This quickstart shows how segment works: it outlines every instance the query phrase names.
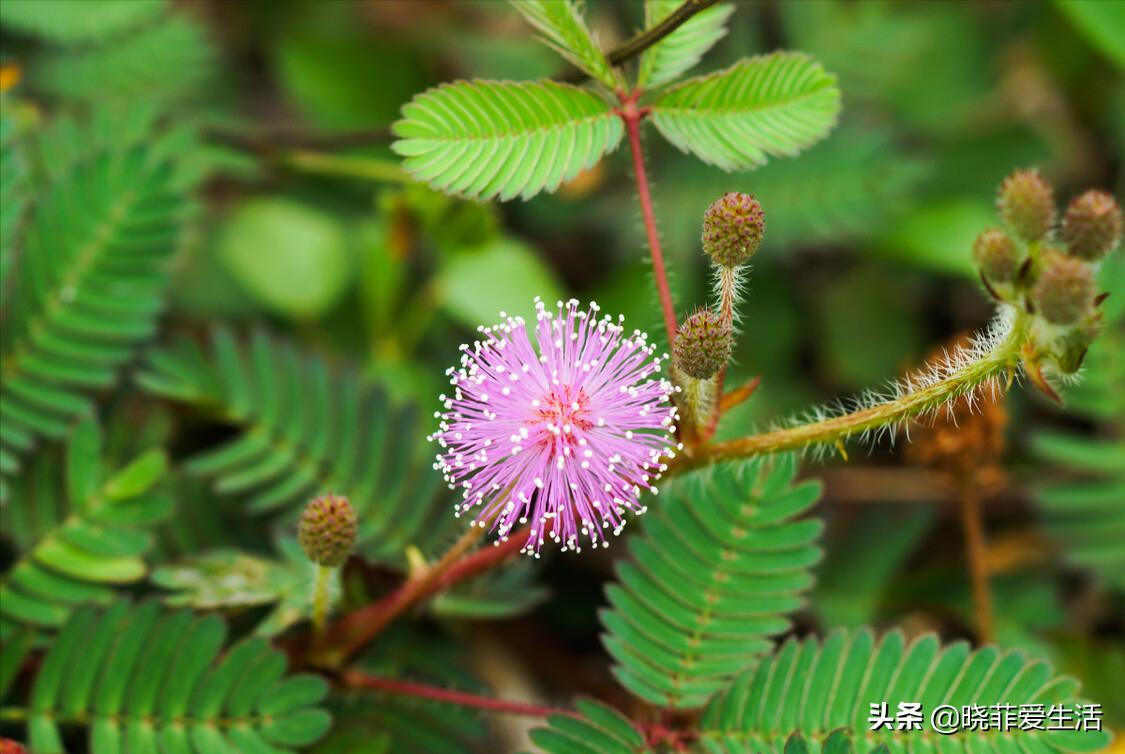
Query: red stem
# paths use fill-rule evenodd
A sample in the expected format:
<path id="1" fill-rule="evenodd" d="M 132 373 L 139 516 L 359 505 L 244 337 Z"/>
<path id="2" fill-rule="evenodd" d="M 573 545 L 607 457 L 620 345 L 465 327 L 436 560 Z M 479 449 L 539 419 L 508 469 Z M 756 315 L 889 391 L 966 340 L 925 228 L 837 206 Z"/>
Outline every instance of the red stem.
<path id="1" fill-rule="evenodd" d="M 369 642 L 410 605 L 435 594 L 454 584 L 491 569 L 520 550 L 526 542 L 522 531 L 512 531 L 507 540 L 490 547 L 486 547 L 469 554 L 454 562 L 433 579 L 408 580 L 393 592 L 376 601 L 341 618 L 328 630 L 325 645 L 331 648 L 344 660 Z"/>
<path id="2" fill-rule="evenodd" d="M 347 671 L 341 674 L 342 681 L 349 686 L 425 698 L 457 705 L 516 715 L 539 717 L 556 714 L 575 715 L 575 713 L 565 710 L 548 707 L 504 701 L 485 696 L 445 689 L 404 681 L 381 678 L 354 671 Z"/>
<path id="3" fill-rule="evenodd" d="M 440 688 L 418 683 L 377 677 L 353 670 L 346 670 L 339 675 L 340 680 L 347 686 L 429 699 L 450 704 L 508 714 L 535 717 L 545 717 L 551 715 L 566 715 L 579 718 L 578 713 L 568 710 L 501 700 L 481 695 Z M 664 743 L 671 745 L 675 751 L 685 751 L 687 743 L 696 737 L 696 732 L 671 729 L 660 723 L 643 723 L 631 721 L 644 735 L 647 745 L 654 746 Z"/>
<path id="4" fill-rule="evenodd" d="M 625 125 L 628 133 L 641 208 L 667 333 L 669 349 L 674 342 L 678 326 L 658 234 L 640 139 L 639 121 L 648 113 L 647 109 L 637 109 L 637 92 L 622 98 L 618 113 Z"/>

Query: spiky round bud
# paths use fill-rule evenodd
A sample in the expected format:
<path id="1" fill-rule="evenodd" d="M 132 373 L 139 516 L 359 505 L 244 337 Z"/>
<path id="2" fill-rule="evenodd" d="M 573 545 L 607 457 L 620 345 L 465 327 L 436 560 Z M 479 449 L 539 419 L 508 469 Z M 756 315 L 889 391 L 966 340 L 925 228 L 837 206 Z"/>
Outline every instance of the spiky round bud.
<path id="1" fill-rule="evenodd" d="M 732 327 L 717 314 L 708 309 L 700 309 L 686 319 L 679 329 L 673 349 L 673 365 L 689 376 L 699 380 L 706 380 L 716 375 L 726 364 L 733 349 L 733 336 Z"/>
<path id="2" fill-rule="evenodd" d="M 319 565 L 335 567 L 343 564 L 352 551 L 357 533 L 357 519 L 355 511 L 346 497 L 330 493 L 313 499 L 307 506 L 299 522 L 298 535 L 300 545 L 309 559 Z"/>
<path id="3" fill-rule="evenodd" d="M 1121 208 L 1110 194 L 1096 190 L 1090 190 L 1071 201 L 1063 220 L 1063 237 L 1070 254 L 1086 261 L 1098 261 L 1113 251 L 1120 242 L 1125 224 Z"/>
<path id="4" fill-rule="evenodd" d="M 704 215 L 702 242 L 704 251 L 719 267 L 736 268 L 749 260 L 760 246 L 764 233 L 764 216 L 760 203 L 751 195 L 734 192 L 729 192 L 709 206 Z"/>
<path id="5" fill-rule="evenodd" d="M 1017 171 L 1004 180 L 998 193 L 997 204 L 1000 216 L 1016 235 L 1027 241 L 1034 241 L 1044 239 L 1054 224 L 1056 209 L 1051 185 L 1039 175 L 1038 171 L 1032 170 Z"/>
<path id="6" fill-rule="evenodd" d="M 1092 309 L 1096 291 L 1093 270 L 1082 261 L 1056 253 L 1051 254 L 1032 292 L 1033 300 L 1038 311 L 1048 322 L 1058 325 L 1071 325 Z"/>
<path id="7" fill-rule="evenodd" d="M 975 263 L 983 274 L 992 282 L 1005 283 L 1013 280 L 1017 272 L 1019 261 L 1015 244 L 1005 232 L 995 227 L 984 231 L 977 237 L 973 249 Z"/>

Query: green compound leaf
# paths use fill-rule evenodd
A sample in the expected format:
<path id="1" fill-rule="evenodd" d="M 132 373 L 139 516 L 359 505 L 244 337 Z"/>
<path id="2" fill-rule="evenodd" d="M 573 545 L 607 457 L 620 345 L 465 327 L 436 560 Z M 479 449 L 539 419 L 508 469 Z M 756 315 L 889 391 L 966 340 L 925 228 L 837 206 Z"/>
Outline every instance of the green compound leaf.
<path id="1" fill-rule="evenodd" d="M 549 590 L 535 582 L 537 571 L 534 560 L 528 559 L 506 566 L 501 570 L 478 577 L 467 583 L 460 584 L 444 591 L 433 599 L 431 613 L 443 618 L 458 618 L 498 620 L 509 618 L 528 612 L 535 606 L 547 599 Z"/>
<path id="2" fill-rule="evenodd" d="M 496 750 L 485 745 L 489 732 L 488 722 L 479 710 L 412 695 L 369 690 L 359 694 L 336 695 L 336 722 L 330 735 L 313 750 L 313 754 L 366 754 L 386 751 L 392 754 L 462 754 Z M 449 637 L 427 631 L 416 625 L 394 625 L 379 638 L 378 650 L 370 653 L 360 661 L 359 669 L 380 678 L 392 678 L 476 694 L 488 693 L 490 689 L 474 674 L 469 653 Z"/>
<path id="3" fill-rule="evenodd" d="M 1093 572 L 1104 585 L 1125 594 L 1125 504 L 1125 445 L 1119 442 L 1058 433 L 1043 433 L 1035 437 L 1033 446 L 1038 456 L 1054 465 L 1054 474 L 1065 478 L 1050 483 L 1042 482 L 1032 492 L 1041 513 L 1043 525 L 1048 535 L 1063 545 L 1067 560 L 1077 567 Z"/>
<path id="4" fill-rule="evenodd" d="M 599 46 L 585 23 L 582 12 L 583 3 L 570 0 L 510 0 L 513 6 L 539 31 L 545 36 L 545 42 L 574 65 L 612 89 L 619 86 L 619 80 L 609 65 Z"/>
<path id="5" fill-rule="evenodd" d="M 49 41 L 64 44 L 73 44 L 101 40 L 113 35 L 120 34 L 159 15 L 167 6 L 164 0 L 61 0 L 5 0 L 0 6 L 0 25 L 14 31 L 35 35 Z"/>
<path id="6" fill-rule="evenodd" d="M 18 251 L 16 241 L 17 231 L 21 228 L 30 199 L 30 167 L 19 145 L 22 136 L 20 126 L 8 112 L 0 113 L 0 319 L 9 300 L 9 283 L 17 266 Z"/>
<path id="7" fill-rule="evenodd" d="M 511 199 L 516 196 L 528 199 L 543 190 L 554 191 L 560 184 L 593 165 L 619 143 L 623 132 L 621 122 L 607 102 L 587 90 L 547 80 L 536 82 L 459 81 L 428 90 L 403 107 L 404 119 L 394 123 L 393 131 L 399 139 L 391 147 L 406 158 L 402 166 L 416 178 L 439 190 L 468 197 Z"/>
<path id="8" fill-rule="evenodd" d="M 1086 38 L 1091 44 L 1116 64 L 1119 69 L 1125 70 L 1125 40 L 1120 32 L 1125 26 L 1125 7 L 1118 3 L 1099 2 L 1094 0 L 1055 0 L 1054 5 Z"/>
<path id="9" fill-rule="evenodd" d="M 24 476 L 14 485 L 12 498 L 5 512 L 4 531 L 23 553 L 0 578 L 0 639 L 6 645 L 23 627 L 38 631 L 58 629 L 81 604 L 108 604 L 114 597 L 113 586 L 136 582 L 148 572 L 143 558 L 155 541 L 149 529 L 172 514 L 172 501 L 162 493 L 149 491 L 163 476 L 166 467 L 162 451 L 147 452 L 120 472 L 108 476 L 103 469 L 101 433 L 93 422 L 84 422 L 75 428 L 64 465 L 52 453 L 40 453 Z"/>
<path id="10" fill-rule="evenodd" d="M 1107 303 L 1107 326 L 1091 347 L 1083 363 L 1083 380 L 1067 393 L 1067 412 L 1078 413 L 1104 425 L 1113 439 L 1093 437 L 1070 430 L 1042 431 L 1033 438 L 1033 450 L 1048 466 L 1032 491 L 1046 535 L 1060 544 L 1069 564 L 1093 574 L 1101 585 L 1125 595 L 1125 476 L 1125 404 L 1125 396 L 1121 388 L 1125 381 L 1125 309 L 1109 303 L 1124 293 L 1125 263 L 1119 254 L 1107 260 L 1101 276 L 1103 283 L 1112 293 Z"/>
<path id="11" fill-rule="evenodd" d="M 642 53 L 638 75 L 638 87 L 656 87 L 674 80 L 698 63 L 702 56 L 727 33 L 726 23 L 735 8 L 731 4 L 722 4 L 699 12 L 662 40 Z M 645 17 L 646 29 L 654 26 L 683 4 L 682 0 L 645 0 Z"/>
<path id="12" fill-rule="evenodd" d="M 60 724 L 85 726 L 92 751 L 102 754 L 175 752 L 179 754 L 238 754 L 248 752 L 282 754 L 321 738 L 331 723 L 328 713 L 316 706 L 328 692 L 324 680 L 308 675 L 285 677 L 285 656 L 258 638 L 240 642 L 220 657 L 226 630 L 218 616 L 196 617 L 189 611 L 166 613 L 153 601 L 132 608 L 127 601 L 117 601 L 99 616 L 92 607 L 79 610 L 67 623 L 44 660 L 32 688 L 27 727 L 30 749 L 40 754 L 63 754 Z"/>
<path id="13" fill-rule="evenodd" d="M 728 69 L 687 81 L 661 94 L 652 104 L 652 118 L 659 131 L 677 147 L 727 171 L 746 170 L 765 163 L 768 156 L 792 156 L 826 136 L 835 124 L 840 108 L 840 93 L 834 76 L 826 72 L 818 62 L 800 52 L 777 52 L 740 61 Z"/>
<path id="14" fill-rule="evenodd" d="M 25 235 L 15 240 L 21 247 L 20 263 L 5 306 L 0 357 L 0 476 L 14 476 L 19 470 L 18 458 L 34 449 L 40 438 L 64 439 L 74 419 L 91 414 L 90 392 L 113 385 L 119 369 L 132 358 L 136 346 L 151 336 L 164 301 L 170 260 L 178 244 L 188 202 L 185 194 L 190 188 L 177 171 L 180 157 L 192 144 L 187 132 L 155 132 L 151 111 L 109 109 L 98 111 L 91 121 L 61 120 L 35 143 L 36 161 L 43 166 L 47 182 L 35 196 Z"/>
<path id="15" fill-rule="evenodd" d="M 173 592 L 164 599 L 171 606 L 189 606 L 198 610 L 232 609 L 276 603 L 275 607 L 255 628 L 256 635 L 271 637 L 311 614 L 315 583 L 312 566 L 295 539 L 281 539 L 276 545 L 282 557 L 278 559 L 256 556 L 237 550 L 217 550 L 154 569 L 151 578 L 152 582 Z M 340 596 L 338 578 L 334 577 L 330 583 L 330 605 Z"/>
<path id="16" fill-rule="evenodd" d="M 359 515 L 359 546 L 367 556 L 400 564 L 406 544 L 425 545 L 445 532 L 431 525 L 437 502 L 445 499 L 440 477 L 432 472 L 429 450 L 422 442 L 420 413 L 416 406 L 392 407 L 384 388 L 364 381 L 351 370 L 332 370 L 324 359 L 257 331 L 243 344 L 227 330 L 219 328 L 212 332 L 211 347 L 206 350 L 186 339 L 151 354 L 137 381 L 150 392 L 214 411 L 241 430 L 235 438 L 186 460 L 184 468 L 188 474 L 212 481 L 216 493 L 241 497 L 250 512 L 261 513 L 283 509 L 291 511 L 314 495 L 331 492 L 347 496 Z"/>
<path id="17" fill-rule="evenodd" d="M 802 593 L 814 584 L 809 569 L 822 557 L 815 541 L 822 527 L 818 520 L 793 520 L 815 504 L 821 487 L 815 483 L 791 484 L 797 463 L 788 455 L 769 463 L 761 461 L 729 464 L 676 479 L 662 489 L 660 505 L 652 507 L 642 520 L 644 532 L 628 542 L 634 562 L 623 562 L 617 568 L 618 583 L 606 588 L 611 608 L 600 615 L 608 632 L 602 640 L 618 664 L 613 671 L 624 686 L 646 701 L 670 708 L 700 707 L 742 667 L 772 646 L 769 637 L 787 631 L 791 622 L 784 616 L 803 605 Z"/>
<path id="18" fill-rule="evenodd" d="M 646 744 L 642 735 L 629 720 L 608 706 L 594 700 L 578 699 L 576 703 L 578 715 L 551 715 L 547 717 L 547 727 L 531 730 L 530 739 L 544 754 L 649 754 L 653 751 Z"/>
<path id="19" fill-rule="evenodd" d="M 29 75 L 31 86 L 50 95 L 83 102 L 97 103 L 113 100 L 160 102 L 191 100 L 202 93 L 215 74 L 217 54 L 204 26 L 185 14 L 173 14 L 100 45 L 74 50 L 50 50 L 37 57 Z M 127 0 L 113 5 L 129 6 L 137 0 Z M 40 5 L 54 6 L 55 0 Z"/>
<path id="20" fill-rule="evenodd" d="M 1109 743 L 1109 732 L 1066 730 L 958 730 L 949 736 L 932 729 L 930 714 L 941 705 L 974 706 L 1042 704 L 1044 714 L 1055 704 L 1065 705 L 1072 715 L 1079 701 L 1077 680 L 1053 674 L 1047 662 L 1029 659 L 1023 652 L 986 647 L 973 653 L 964 641 L 942 648 L 937 637 L 929 634 L 909 643 L 896 631 L 877 641 L 868 629 L 854 633 L 835 631 L 822 641 L 792 639 L 740 675 L 707 706 L 699 730 L 703 749 L 711 753 L 782 752 L 787 738 L 796 730 L 806 737 L 809 751 L 847 750 L 837 729 L 850 728 L 855 749 L 865 753 L 884 746 L 889 754 L 1007 752 L 1029 754 L 1097 751 Z M 899 702 L 920 703 L 923 717 L 921 730 L 870 730 L 871 704 L 887 703 L 889 715 L 894 716 Z"/>

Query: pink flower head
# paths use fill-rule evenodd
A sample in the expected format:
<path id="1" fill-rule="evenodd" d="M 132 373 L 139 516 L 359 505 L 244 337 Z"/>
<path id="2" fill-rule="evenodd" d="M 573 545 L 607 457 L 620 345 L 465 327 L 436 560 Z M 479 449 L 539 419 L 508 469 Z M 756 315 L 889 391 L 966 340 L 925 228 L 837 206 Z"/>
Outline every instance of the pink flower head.
<path id="1" fill-rule="evenodd" d="M 660 371 L 663 357 L 651 358 L 655 349 L 640 330 L 626 336 L 623 326 L 608 316 L 597 320 L 597 304 L 582 312 L 573 299 L 551 313 L 538 298 L 534 347 L 523 319 L 502 314 L 504 324 L 478 328 L 487 338 L 462 347 L 461 369 L 449 369 L 454 396 L 441 395 L 446 413 L 437 413 L 441 427 L 432 437 L 442 448 L 434 468 L 442 471 L 450 487 L 464 489 L 457 516 L 477 508 L 476 522 L 483 527 L 490 519 L 503 541 L 517 523 L 531 522 L 524 552 L 538 552 L 546 536 L 578 551 L 580 537 L 609 546 L 603 529 L 622 530 L 625 511 L 645 512 L 637 499 L 665 470 L 660 457 L 673 455 L 678 447 L 669 433 L 677 413 L 668 398 L 675 389 L 666 379 L 649 379 Z"/>

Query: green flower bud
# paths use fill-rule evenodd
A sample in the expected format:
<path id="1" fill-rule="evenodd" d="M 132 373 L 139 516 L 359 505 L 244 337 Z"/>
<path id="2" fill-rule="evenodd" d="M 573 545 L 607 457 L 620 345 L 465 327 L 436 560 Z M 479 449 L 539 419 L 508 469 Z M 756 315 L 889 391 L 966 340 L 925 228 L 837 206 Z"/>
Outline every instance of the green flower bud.
<path id="1" fill-rule="evenodd" d="M 1113 251 L 1120 241 L 1125 223 L 1120 206 L 1110 194 L 1096 190 L 1090 190 L 1071 201 L 1064 216 L 1062 234 L 1070 254 L 1085 261 L 1098 261 Z"/>
<path id="2" fill-rule="evenodd" d="M 1056 211 L 1052 187 L 1039 174 L 1035 169 L 1022 171 L 1016 171 L 1003 182 L 998 194 L 997 205 L 1001 217 L 1010 229 L 1019 237 L 1027 241 L 1035 241 L 1044 239 L 1054 224 Z"/>
<path id="3" fill-rule="evenodd" d="M 673 348 L 673 365 L 687 375 L 698 380 L 705 380 L 714 376 L 725 367 L 733 349 L 733 335 L 731 325 L 723 321 L 720 316 L 708 309 L 700 309 L 693 314 L 680 326 Z"/>
<path id="4" fill-rule="evenodd" d="M 1089 266 L 1080 260 L 1064 256 L 1056 252 L 1050 256 L 1032 292 L 1032 297 L 1037 310 L 1047 322 L 1058 325 L 1071 325 L 1092 310 L 1096 291 L 1093 272 Z"/>
<path id="5" fill-rule="evenodd" d="M 356 513 L 346 497 L 330 493 L 313 499 L 307 506 L 299 522 L 298 531 L 299 543 L 309 559 L 320 565 L 334 567 L 342 565 L 352 552 L 357 534 L 357 520 Z"/>
<path id="6" fill-rule="evenodd" d="M 747 262 L 758 249 L 764 234 L 764 215 L 760 204 L 753 196 L 734 192 L 729 192 L 709 206 L 704 215 L 702 243 L 704 252 L 709 255 L 716 264 L 722 267 L 735 268 Z"/>
<path id="7" fill-rule="evenodd" d="M 982 232 L 975 241 L 973 249 L 974 261 L 982 273 L 992 282 L 1003 283 L 1013 281 L 1019 265 L 1018 254 L 1015 244 L 1005 232 L 995 227 Z"/>

